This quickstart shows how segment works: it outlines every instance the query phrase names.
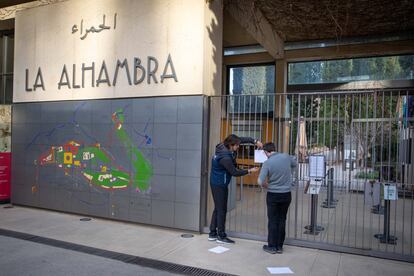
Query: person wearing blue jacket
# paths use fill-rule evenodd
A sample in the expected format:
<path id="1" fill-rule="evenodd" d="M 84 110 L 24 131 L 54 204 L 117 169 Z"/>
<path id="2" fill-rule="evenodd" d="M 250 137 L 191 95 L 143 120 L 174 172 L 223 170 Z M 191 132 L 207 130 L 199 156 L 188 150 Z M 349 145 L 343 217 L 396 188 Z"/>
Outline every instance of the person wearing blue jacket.
<path id="1" fill-rule="evenodd" d="M 212 215 L 208 240 L 220 243 L 232 244 L 234 241 L 228 238 L 225 231 L 225 225 L 227 209 L 228 193 L 228 186 L 233 176 L 241 176 L 256 172 L 260 169 L 256 167 L 246 170 L 237 168 L 236 155 L 238 149 L 241 143 L 248 143 L 253 144 L 260 148 L 263 146 L 261 142 L 248 137 L 239 137 L 233 134 L 231 134 L 221 143 L 216 146 L 215 154 L 212 159 L 212 162 L 210 178 L 210 183 L 214 204 L 214 209 Z"/>

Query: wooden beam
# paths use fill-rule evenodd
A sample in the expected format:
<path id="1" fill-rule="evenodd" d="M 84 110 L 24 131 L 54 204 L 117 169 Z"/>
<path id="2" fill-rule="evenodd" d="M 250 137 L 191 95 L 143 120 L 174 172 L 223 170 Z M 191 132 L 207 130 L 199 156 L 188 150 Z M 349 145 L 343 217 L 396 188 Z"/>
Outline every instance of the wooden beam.
<path id="1" fill-rule="evenodd" d="M 30 2 L 32 2 L 35 0 L 4 0 L 0 1 L 0 8 L 2 8 L 16 5 Z"/>
<path id="2" fill-rule="evenodd" d="M 232 17 L 254 38 L 266 49 L 273 58 L 278 59 L 283 58 L 284 54 L 284 41 L 276 32 L 261 11 L 255 6 L 255 1 L 249 0 L 227 0 L 225 3 L 225 8 Z"/>
<path id="3" fill-rule="evenodd" d="M 293 50 L 287 50 L 285 57 L 288 62 L 320 60 L 350 58 L 363 57 L 378 56 L 389 55 L 414 54 L 414 40 L 407 40 L 403 41 L 392 41 L 373 43 L 360 44 L 335 46 L 323 48 L 317 48 Z"/>

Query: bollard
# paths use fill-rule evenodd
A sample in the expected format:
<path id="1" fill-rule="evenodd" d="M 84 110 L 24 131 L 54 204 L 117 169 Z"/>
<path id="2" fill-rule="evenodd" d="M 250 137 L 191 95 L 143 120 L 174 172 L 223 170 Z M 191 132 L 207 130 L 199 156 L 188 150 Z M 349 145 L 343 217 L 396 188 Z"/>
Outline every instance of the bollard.
<path id="1" fill-rule="evenodd" d="M 322 203 L 321 207 L 326 208 L 335 208 L 338 200 L 337 201 L 334 197 L 334 184 L 333 186 L 334 180 L 333 181 L 334 175 L 334 168 L 330 168 L 328 171 L 327 178 L 328 176 L 328 184 L 327 197 L 323 203 Z"/>

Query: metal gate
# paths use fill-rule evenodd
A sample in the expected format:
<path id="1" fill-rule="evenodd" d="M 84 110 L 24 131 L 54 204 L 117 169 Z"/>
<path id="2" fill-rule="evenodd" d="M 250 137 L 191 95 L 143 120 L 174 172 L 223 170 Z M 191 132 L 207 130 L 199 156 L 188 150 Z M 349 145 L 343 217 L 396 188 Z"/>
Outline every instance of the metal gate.
<path id="1" fill-rule="evenodd" d="M 302 93 L 222 96 L 210 98 L 210 147 L 232 133 L 241 136 L 249 136 L 265 142 L 274 142 L 278 150 L 295 155 L 299 161 L 287 224 L 287 243 L 339 251 L 384 257 L 394 259 L 413 261 L 414 195 L 414 129 L 413 106 L 414 90 L 399 90 L 341 91 Z M 231 187 L 226 229 L 234 236 L 265 240 L 267 236 L 266 192 L 256 184 L 257 174 L 234 179 Z M 254 146 L 242 145 L 238 153 L 238 165 L 244 168 L 261 165 L 254 162 Z M 324 176 L 316 181 L 310 176 L 310 167 L 318 157 L 325 161 Z M 213 203 L 209 195 L 207 221 L 210 217 Z"/>

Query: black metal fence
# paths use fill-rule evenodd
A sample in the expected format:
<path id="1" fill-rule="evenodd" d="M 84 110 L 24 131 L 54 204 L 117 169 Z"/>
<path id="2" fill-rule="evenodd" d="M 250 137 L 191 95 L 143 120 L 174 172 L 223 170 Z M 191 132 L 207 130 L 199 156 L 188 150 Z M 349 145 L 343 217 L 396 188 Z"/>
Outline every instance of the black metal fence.
<path id="1" fill-rule="evenodd" d="M 414 257 L 413 239 L 414 235 L 414 89 L 396 90 L 342 91 L 280 94 L 224 96 L 210 98 L 211 124 L 210 129 L 220 127 L 220 135 L 212 134 L 210 140 L 218 142 L 231 133 L 241 136 L 251 136 L 264 142 L 273 141 L 279 150 L 296 156 L 299 163 L 293 190 L 293 200 L 289 210 L 286 236 L 294 243 L 347 251 L 413 261 Z M 235 179 L 230 188 L 229 211 L 227 222 L 227 230 L 235 235 L 263 239 L 267 236 L 267 223 L 265 197 L 266 191 L 256 184 L 257 175 Z M 238 153 L 238 164 L 242 167 L 261 166 L 254 162 L 254 146 L 242 145 Z M 312 177 L 312 161 L 322 157 L 324 161 L 323 176 Z M 212 206 L 211 201 L 208 210 L 210 215 Z"/>

